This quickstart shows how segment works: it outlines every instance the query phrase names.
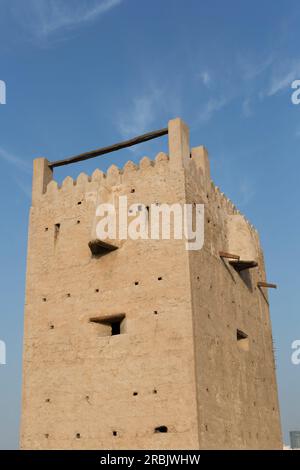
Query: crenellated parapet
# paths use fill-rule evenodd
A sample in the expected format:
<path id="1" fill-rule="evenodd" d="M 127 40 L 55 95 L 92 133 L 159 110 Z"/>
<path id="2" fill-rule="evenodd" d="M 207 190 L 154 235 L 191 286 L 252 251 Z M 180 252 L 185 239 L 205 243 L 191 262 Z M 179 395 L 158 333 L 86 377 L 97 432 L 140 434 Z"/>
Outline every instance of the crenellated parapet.
<path id="1" fill-rule="evenodd" d="M 76 190 L 80 190 L 84 192 L 88 192 L 96 188 L 102 187 L 108 189 L 110 189 L 120 185 L 126 185 L 134 179 L 142 179 L 145 172 L 152 172 L 154 177 L 156 172 L 160 172 L 161 168 L 165 168 L 169 161 L 168 155 L 162 152 L 159 152 L 153 161 L 146 156 L 142 158 L 138 164 L 135 164 L 131 161 L 126 162 L 122 169 L 113 164 L 109 167 L 106 173 L 102 172 L 100 169 L 96 169 L 90 176 L 85 173 L 80 173 L 76 180 L 67 175 L 60 186 L 57 181 L 52 179 L 45 187 L 45 190 L 40 193 L 38 199 L 39 200 L 44 197 L 49 198 L 58 194 L 61 194 L 64 198 L 66 194 Z"/>
<path id="2" fill-rule="evenodd" d="M 39 158 L 34 161 L 33 188 L 33 206 L 51 202 L 76 198 L 84 198 L 88 201 L 111 200 L 111 194 L 125 194 L 136 191 L 132 188 L 138 183 L 140 188 L 149 184 L 149 179 L 161 178 L 170 181 L 170 191 L 172 191 L 172 178 L 182 178 L 183 185 L 191 185 L 190 194 L 201 194 L 201 199 L 207 206 L 207 213 L 213 211 L 220 227 L 226 230 L 226 224 L 233 224 L 233 220 L 240 219 L 239 228 L 242 222 L 251 233 L 255 244 L 259 247 L 259 241 L 257 231 L 253 226 L 224 193 L 211 181 L 208 152 L 204 146 L 190 148 L 189 139 L 189 131 L 186 125 L 179 119 L 174 119 L 169 122 L 168 133 L 169 153 L 159 152 L 153 160 L 146 156 L 142 157 L 137 164 L 128 160 L 121 169 L 114 163 L 104 172 L 97 168 L 90 176 L 81 172 L 75 180 L 68 175 L 60 185 L 53 177 L 53 171 L 47 159 Z"/>

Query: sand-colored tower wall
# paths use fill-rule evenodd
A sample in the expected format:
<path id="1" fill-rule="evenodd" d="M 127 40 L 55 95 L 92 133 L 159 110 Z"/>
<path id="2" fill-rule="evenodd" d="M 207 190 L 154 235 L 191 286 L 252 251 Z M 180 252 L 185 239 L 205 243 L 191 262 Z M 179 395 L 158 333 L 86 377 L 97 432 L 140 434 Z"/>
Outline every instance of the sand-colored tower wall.
<path id="1" fill-rule="evenodd" d="M 203 146 L 192 150 L 192 157 L 186 170 L 186 201 L 192 203 L 205 203 L 205 212 L 204 245 L 202 250 L 189 252 L 189 259 L 193 312 L 199 431 L 199 448 L 222 449 L 267 449 L 282 448 L 280 421 L 269 309 L 267 291 L 257 287 L 257 282 L 265 278 L 264 260 L 257 231 L 244 217 L 231 202 L 210 180 L 209 164 L 207 152 Z M 219 257 L 220 251 L 238 255 L 244 260 L 258 261 L 258 267 L 238 273 L 230 264 L 229 259 Z M 237 330 L 244 332 L 247 336 L 247 351 L 240 347 L 237 338 Z M 199 185 L 199 180 L 206 178 L 206 185 Z"/>
<path id="2" fill-rule="evenodd" d="M 182 165 L 178 159 L 182 158 L 182 144 L 180 136 L 180 121 L 170 122 L 170 158 L 161 152 L 153 162 L 144 157 L 138 166 L 129 161 L 121 171 L 113 164 L 105 175 L 97 169 L 91 178 L 81 173 L 76 182 L 67 177 L 60 188 L 54 180 L 48 182 L 46 191 L 34 192 L 30 220 L 25 322 L 23 408 L 21 444 L 23 448 L 51 449 L 58 448 L 198 448 L 198 429 L 195 388 L 193 336 L 188 259 L 183 240 L 165 241 L 123 240 L 120 249 L 99 258 L 92 258 L 89 245 L 97 203 L 110 201 L 120 195 L 128 195 L 128 204 L 136 202 L 146 204 L 184 202 L 184 182 Z M 105 336 L 101 325 L 89 322 L 91 317 L 126 314 L 124 333 L 117 336 Z M 46 176 L 37 171 L 35 188 L 42 189 Z M 158 426 L 167 426 L 168 433 L 153 432 Z M 45 169 L 44 162 L 38 160 L 34 166 Z"/>
<path id="3" fill-rule="evenodd" d="M 204 146 L 190 149 L 188 128 L 179 118 L 169 122 L 169 154 L 159 153 L 154 162 L 144 156 L 136 166 L 130 161 L 121 170 L 113 164 L 105 174 L 97 170 L 89 177 L 82 173 L 75 182 L 68 176 L 59 188 L 45 158 L 34 161 L 33 196 L 30 218 L 25 317 L 21 446 L 25 449 L 132 449 L 233 448 L 280 447 L 281 440 L 271 332 L 267 295 L 256 288 L 256 281 L 265 278 L 263 258 L 257 233 L 232 204 L 211 182 L 208 157 Z M 113 202 L 125 194 L 128 198 L 128 204 L 205 203 L 205 246 L 200 251 L 187 251 L 185 240 L 116 240 L 117 249 L 101 257 L 93 257 L 88 244 L 95 235 L 95 214 L 98 203 Z M 220 251 L 238 250 L 250 257 L 255 256 L 260 266 L 241 276 L 219 255 Z M 95 317 L 108 318 L 116 315 L 125 315 L 120 335 L 109 336 L 105 325 L 89 321 Z M 243 351 L 238 348 L 236 337 L 237 329 L 247 332 L 250 350 Z M 160 425 L 169 428 L 167 433 L 154 432 Z M 236 227 L 242 227 L 242 235 L 236 238 Z"/>

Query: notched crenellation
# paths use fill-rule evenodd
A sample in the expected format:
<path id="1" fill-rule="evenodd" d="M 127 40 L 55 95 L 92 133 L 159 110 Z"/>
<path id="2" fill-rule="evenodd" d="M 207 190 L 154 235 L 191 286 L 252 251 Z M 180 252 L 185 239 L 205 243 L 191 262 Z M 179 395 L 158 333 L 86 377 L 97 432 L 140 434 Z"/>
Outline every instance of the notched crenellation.
<path id="1" fill-rule="evenodd" d="M 65 194 L 67 192 L 72 191 L 76 188 L 80 188 L 87 192 L 90 190 L 90 186 L 94 183 L 105 186 L 106 188 L 126 184 L 128 180 L 132 180 L 132 175 L 139 177 L 139 172 L 143 173 L 148 170 L 154 171 L 169 162 L 169 158 L 167 154 L 163 152 L 159 152 L 153 160 L 146 156 L 142 157 L 138 164 L 136 164 L 130 160 L 126 162 L 122 169 L 117 166 L 118 165 L 113 164 L 108 168 L 106 173 L 97 168 L 90 176 L 83 172 L 81 172 L 75 180 L 70 176 L 67 176 L 60 186 L 55 180 L 51 180 L 46 186 L 46 190 L 42 195 L 51 196 L 61 191 Z"/>
<path id="2" fill-rule="evenodd" d="M 211 193 L 213 196 L 215 200 L 222 209 L 227 212 L 228 215 L 241 215 L 251 230 L 252 231 L 254 231 L 257 235 L 257 230 L 254 226 L 245 216 L 235 205 L 220 189 L 217 185 L 216 187 L 212 181 L 212 186 L 211 184 L 212 189 Z"/>

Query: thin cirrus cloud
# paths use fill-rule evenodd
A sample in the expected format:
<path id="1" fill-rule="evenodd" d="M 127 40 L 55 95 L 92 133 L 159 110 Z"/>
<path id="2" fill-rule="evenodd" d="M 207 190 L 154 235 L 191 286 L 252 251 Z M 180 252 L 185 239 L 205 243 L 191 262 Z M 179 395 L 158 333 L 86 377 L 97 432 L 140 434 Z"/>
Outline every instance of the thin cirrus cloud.
<path id="1" fill-rule="evenodd" d="M 127 139 L 144 133 L 150 130 L 159 113 L 158 109 L 159 97 L 161 94 L 159 90 L 154 90 L 154 91 L 142 94 L 133 98 L 126 110 L 118 113 L 116 120 L 118 130 L 123 139 Z M 138 151 L 135 145 L 134 147 L 130 147 L 130 151 L 134 154 Z"/>
<path id="2" fill-rule="evenodd" d="M 31 197 L 31 191 L 29 181 L 28 181 L 31 174 L 32 173 L 31 166 L 28 162 L 0 147 L 0 162 L 3 161 L 13 167 L 14 171 L 12 172 L 12 176 L 15 184 L 24 195 L 29 198 Z M 19 172 L 16 175 L 16 170 Z"/>
<path id="3" fill-rule="evenodd" d="M 282 91 L 291 87 L 292 82 L 296 79 L 300 79 L 300 60 L 291 60 L 287 61 L 280 65 L 280 67 L 273 70 L 271 75 L 270 82 L 268 89 L 266 93 L 267 96 L 273 96 Z"/>
<path id="4" fill-rule="evenodd" d="M 239 197 L 239 206 L 242 207 L 248 205 L 255 196 L 256 194 L 254 183 L 249 180 L 244 180 L 240 183 L 238 187 Z"/>
<path id="5" fill-rule="evenodd" d="M 206 69 L 199 74 L 199 77 L 203 84 L 208 88 L 211 82 L 211 75 Z"/>
<path id="6" fill-rule="evenodd" d="M 73 29 L 87 23 L 97 19 L 110 10 L 122 3 L 122 0 L 104 0 L 92 1 L 74 0 L 70 3 L 63 0 L 29 0 L 26 4 L 25 12 L 22 8 L 15 12 L 18 16 L 22 15 L 22 22 L 27 17 L 27 26 L 29 26 L 33 34 L 39 37 L 46 37 L 54 33 L 67 29 Z"/>
<path id="7" fill-rule="evenodd" d="M 199 113 L 198 118 L 197 120 L 201 123 L 203 123 L 207 122 L 212 119 L 213 116 L 219 111 L 229 104 L 232 99 L 232 97 L 228 95 L 229 96 L 225 96 L 218 98 L 210 98 L 202 108 L 201 112 Z"/>
<path id="8" fill-rule="evenodd" d="M 145 131 L 151 124 L 155 118 L 155 104 L 158 98 L 158 93 L 155 92 L 150 95 L 142 95 L 138 97 L 134 98 L 132 104 L 130 108 L 126 113 L 122 113 L 119 117 L 118 122 L 119 131 L 124 138 L 127 137 L 136 135 Z"/>
<path id="9" fill-rule="evenodd" d="M 16 168 L 22 172 L 30 174 L 31 172 L 31 168 L 28 162 L 13 154 L 9 152 L 5 149 L 1 147 L 0 148 L 0 160 L 3 160 L 10 165 Z"/>
<path id="10" fill-rule="evenodd" d="M 251 106 L 251 99 L 249 98 L 245 98 L 242 103 L 242 112 L 244 117 L 247 118 L 252 116 L 253 114 L 253 110 Z"/>
<path id="11" fill-rule="evenodd" d="M 21 193 L 27 197 L 29 200 L 31 197 L 31 188 L 28 182 L 24 182 L 20 177 L 16 176 L 13 179 L 16 185 L 19 189 Z"/>
<path id="12" fill-rule="evenodd" d="M 165 122 L 176 115 L 180 114 L 181 104 L 180 100 L 173 91 L 167 90 L 163 87 L 155 86 L 151 86 L 134 97 L 126 108 L 122 113 L 118 113 L 116 121 L 120 134 L 125 138 L 131 137 L 151 130 L 151 128 L 155 123 L 161 121 Z"/>
<path id="13" fill-rule="evenodd" d="M 257 100 L 257 96 L 261 99 L 272 97 L 285 90 L 290 89 L 292 83 L 296 78 L 300 79 L 300 60 L 291 59 L 283 61 L 271 54 L 258 62 L 248 61 L 244 58 L 239 57 L 237 63 L 237 75 L 240 79 L 239 83 L 236 81 L 235 93 L 230 96 L 223 92 L 223 98 L 217 99 L 214 97 L 209 99 L 204 106 L 199 117 L 200 122 L 206 122 L 212 119 L 215 114 L 220 111 L 231 102 L 234 96 L 242 98 L 241 105 L 243 117 L 248 118 L 253 115 L 255 111 L 254 106 Z M 210 83 L 209 77 L 202 73 L 201 77 L 203 84 Z M 267 85 L 262 86 L 262 79 Z M 248 84 L 250 80 L 252 83 L 251 88 Z"/>
<path id="14" fill-rule="evenodd" d="M 247 59 L 240 55 L 237 60 L 238 60 L 238 64 L 241 72 L 242 79 L 247 80 L 253 80 L 264 74 L 272 65 L 275 59 L 273 55 L 268 55 L 264 58 L 260 60 L 254 61 Z"/>
<path id="15" fill-rule="evenodd" d="M 152 131 L 155 129 L 166 127 L 169 120 L 182 115 L 182 94 L 178 91 L 176 87 L 171 89 L 161 84 L 158 85 L 153 83 L 149 86 L 144 88 L 137 93 L 124 105 L 124 110 L 115 112 L 114 126 L 117 125 L 118 130 L 122 138 L 126 139 Z M 144 149 L 148 152 L 152 153 L 155 149 L 155 145 L 150 141 Z M 131 146 L 130 151 L 134 154 L 139 154 L 140 151 L 138 146 Z"/>

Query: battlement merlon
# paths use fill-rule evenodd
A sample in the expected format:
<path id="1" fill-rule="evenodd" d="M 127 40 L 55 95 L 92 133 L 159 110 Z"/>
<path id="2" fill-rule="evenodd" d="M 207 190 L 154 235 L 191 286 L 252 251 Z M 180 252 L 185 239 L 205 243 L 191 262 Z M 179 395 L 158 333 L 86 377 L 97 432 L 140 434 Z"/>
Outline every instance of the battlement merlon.
<path id="1" fill-rule="evenodd" d="M 170 163 L 173 167 L 180 168 L 187 168 L 189 162 L 190 156 L 189 127 L 179 118 L 168 121 L 168 137 L 169 155 Z"/>
<path id="2" fill-rule="evenodd" d="M 34 159 L 33 164 L 33 168 L 32 191 L 32 206 L 36 205 L 36 202 L 40 199 L 41 195 L 45 193 L 48 185 L 53 179 L 53 170 L 49 166 L 49 161 L 45 158 L 42 157 Z"/>

